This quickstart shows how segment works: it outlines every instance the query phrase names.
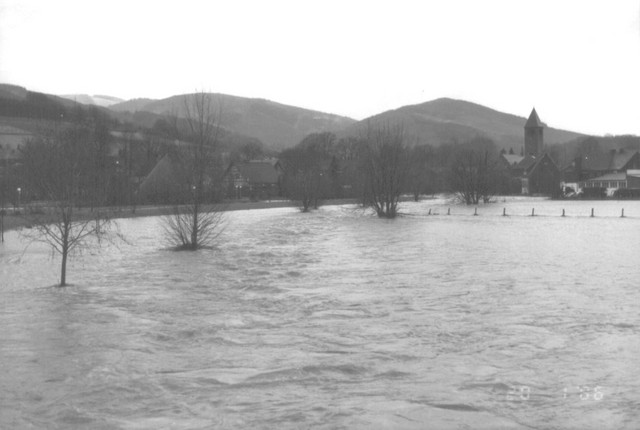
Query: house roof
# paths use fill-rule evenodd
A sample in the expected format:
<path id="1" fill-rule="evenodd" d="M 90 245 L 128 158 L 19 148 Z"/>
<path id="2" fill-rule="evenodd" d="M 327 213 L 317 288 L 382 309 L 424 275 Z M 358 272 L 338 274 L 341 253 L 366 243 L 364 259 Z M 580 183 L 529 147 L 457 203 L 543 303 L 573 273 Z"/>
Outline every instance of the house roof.
<path id="1" fill-rule="evenodd" d="M 618 170 L 624 170 L 627 165 L 636 154 L 638 154 L 638 151 L 612 151 L 610 152 L 596 152 L 586 155 L 581 155 L 577 157 L 582 159 L 582 169 L 585 170 L 597 171 Z M 575 166 L 575 161 L 571 163 Z"/>
<path id="2" fill-rule="evenodd" d="M 277 161 L 269 160 L 254 160 L 246 162 L 238 163 L 234 165 L 241 175 L 250 183 L 277 184 L 280 175 L 276 167 Z"/>
<path id="3" fill-rule="evenodd" d="M 143 195 L 151 194 L 174 189 L 179 182 L 180 176 L 183 170 L 181 163 L 176 157 L 169 154 L 166 154 L 156 165 L 143 181 L 140 186 L 139 192 Z"/>
<path id="4" fill-rule="evenodd" d="M 609 169 L 614 170 L 622 170 L 629 162 L 639 151 L 623 151 L 625 152 L 616 151 L 611 157 Z"/>
<path id="5" fill-rule="evenodd" d="M 623 181 L 627 179 L 627 173 L 625 172 L 619 172 L 615 173 L 611 173 L 607 174 L 594 178 L 590 179 L 584 182 L 603 181 Z"/>
<path id="6" fill-rule="evenodd" d="M 530 155 L 525 155 L 527 156 L 522 157 L 522 159 L 518 164 L 518 168 L 520 168 L 526 171 L 528 169 L 533 166 L 536 162 L 536 158 Z"/>
<path id="7" fill-rule="evenodd" d="M 525 124 L 525 128 L 531 128 L 542 127 L 544 126 L 539 117 L 534 107 L 526 123 Z"/>
<path id="8" fill-rule="evenodd" d="M 507 161 L 510 166 L 514 166 L 519 164 L 522 161 L 524 157 L 519 155 L 511 154 L 502 154 L 502 157 Z"/>
<path id="9" fill-rule="evenodd" d="M 605 171 L 609 169 L 610 163 L 610 155 L 606 153 L 591 153 L 591 154 L 580 156 L 582 159 L 582 170 Z"/>
<path id="10" fill-rule="evenodd" d="M 543 155 L 535 159 L 534 158 L 534 163 L 526 169 L 525 170 L 529 173 L 533 172 L 545 159 L 548 159 L 550 163 L 554 166 L 557 171 L 558 169 L 556 164 L 553 160 L 549 155 L 548 153 L 544 153 Z"/>

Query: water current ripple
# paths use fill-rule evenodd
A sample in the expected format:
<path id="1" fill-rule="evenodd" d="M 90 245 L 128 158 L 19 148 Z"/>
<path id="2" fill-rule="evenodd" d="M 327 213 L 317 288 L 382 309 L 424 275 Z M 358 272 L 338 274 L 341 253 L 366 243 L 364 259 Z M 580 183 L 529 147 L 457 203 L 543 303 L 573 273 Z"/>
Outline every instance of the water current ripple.
<path id="1" fill-rule="evenodd" d="M 228 225 L 217 247 L 192 253 L 167 252 L 155 217 L 123 220 L 119 225 L 131 244 L 75 257 L 69 267 L 70 288 L 54 289 L 58 262 L 46 249 L 33 245 L 28 250 L 13 231 L 0 250 L 0 428 L 93 429 L 317 428 L 636 429 L 640 419 L 640 338 L 640 291 L 637 287 L 637 257 L 640 253 L 640 202 L 624 202 L 627 218 L 620 219 L 612 202 L 554 202 L 537 199 L 513 199 L 478 209 L 452 206 L 452 216 L 445 215 L 451 202 L 436 200 L 403 204 L 404 216 L 390 222 L 350 207 L 326 207 L 306 215 L 289 208 L 228 213 Z M 593 205 L 600 217 L 586 217 Z M 530 217 L 532 204 L 541 216 Z M 571 216 L 559 217 L 564 205 Z M 511 216 L 501 217 L 503 206 Z"/>

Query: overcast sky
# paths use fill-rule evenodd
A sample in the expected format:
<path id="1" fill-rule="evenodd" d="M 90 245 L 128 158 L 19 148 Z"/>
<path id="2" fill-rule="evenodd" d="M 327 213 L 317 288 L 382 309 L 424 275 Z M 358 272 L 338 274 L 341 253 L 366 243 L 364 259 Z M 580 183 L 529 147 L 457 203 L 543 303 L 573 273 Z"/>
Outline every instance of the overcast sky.
<path id="1" fill-rule="evenodd" d="M 112 95 L 126 99 L 140 97 L 159 98 L 200 90 L 266 99 L 360 119 L 390 109 L 443 97 L 463 99 L 525 117 L 534 105 L 547 125 L 591 134 L 640 134 L 640 0 L 564 1 L 469 0 L 451 1 L 248 0 L 208 1 L 142 1 L 0 0 L 0 82 L 17 84 L 33 90 L 57 94 L 79 93 Z"/>

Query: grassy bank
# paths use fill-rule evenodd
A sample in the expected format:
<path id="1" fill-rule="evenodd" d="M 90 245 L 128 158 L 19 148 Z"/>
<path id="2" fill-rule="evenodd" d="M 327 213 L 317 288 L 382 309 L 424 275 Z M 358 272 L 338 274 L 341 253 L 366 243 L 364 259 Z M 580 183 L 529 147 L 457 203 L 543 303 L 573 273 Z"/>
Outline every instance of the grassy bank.
<path id="1" fill-rule="evenodd" d="M 167 215 L 173 213 L 174 206 L 137 206 L 134 211 L 131 207 L 123 208 L 103 208 L 102 210 L 105 215 L 111 218 L 116 219 Z M 280 200 L 276 201 L 259 201 L 255 202 L 247 201 L 232 201 L 215 206 L 218 210 L 229 211 L 261 209 L 288 207 L 296 207 L 296 203 L 285 200 Z M 4 231 L 14 230 L 28 225 L 28 217 L 10 212 L 4 218 Z M 352 199 L 334 199 L 323 202 L 324 205 L 348 204 L 356 202 Z M 92 216 L 92 212 L 87 209 L 80 209 L 78 213 L 78 217 L 88 218 Z"/>

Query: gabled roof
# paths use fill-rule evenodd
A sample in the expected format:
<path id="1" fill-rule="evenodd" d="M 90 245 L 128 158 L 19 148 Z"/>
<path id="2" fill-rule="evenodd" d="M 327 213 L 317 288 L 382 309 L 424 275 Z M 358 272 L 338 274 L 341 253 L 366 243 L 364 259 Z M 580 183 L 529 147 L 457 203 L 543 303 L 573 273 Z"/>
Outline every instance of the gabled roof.
<path id="1" fill-rule="evenodd" d="M 139 191 L 141 195 L 151 195 L 166 192 L 172 192 L 176 190 L 181 182 L 180 179 L 184 170 L 181 163 L 176 156 L 167 153 L 156 165 L 143 181 L 140 186 Z"/>
<path id="2" fill-rule="evenodd" d="M 627 165 L 639 151 L 614 151 L 610 152 L 595 152 L 585 155 L 579 155 L 575 158 L 580 158 L 582 163 L 581 169 L 588 171 L 626 170 L 625 169 Z M 575 160 L 570 164 L 575 166 Z"/>
<path id="3" fill-rule="evenodd" d="M 502 154 L 502 156 L 509 165 L 512 166 L 518 165 L 523 159 L 524 157 L 519 155 L 513 154 Z"/>
<path id="4" fill-rule="evenodd" d="M 589 171 L 605 171 L 609 169 L 610 163 L 610 155 L 601 151 L 600 153 L 592 153 L 587 155 L 581 156 L 582 162 L 582 169 Z"/>
<path id="5" fill-rule="evenodd" d="M 534 159 L 534 163 L 526 169 L 524 170 L 529 174 L 532 172 L 546 159 L 554 166 L 557 171 L 559 171 L 559 170 L 556 164 L 553 160 L 548 153 L 545 153 L 536 159 Z"/>
<path id="6" fill-rule="evenodd" d="M 627 179 L 627 173 L 625 172 L 619 172 L 617 173 L 611 173 L 603 175 L 598 177 L 592 178 L 583 182 L 602 181 L 623 181 Z"/>
<path id="7" fill-rule="evenodd" d="M 611 158 L 609 169 L 612 170 L 623 170 L 624 168 L 639 151 L 623 151 L 625 152 L 616 151 Z"/>
<path id="8" fill-rule="evenodd" d="M 517 167 L 522 169 L 525 171 L 535 164 L 536 162 L 536 158 L 530 155 L 526 155 L 526 157 L 525 155 L 519 163 Z"/>
<path id="9" fill-rule="evenodd" d="M 534 107 L 525 125 L 525 128 L 531 128 L 544 127 L 544 125 L 539 118 L 535 109 Z"/>

